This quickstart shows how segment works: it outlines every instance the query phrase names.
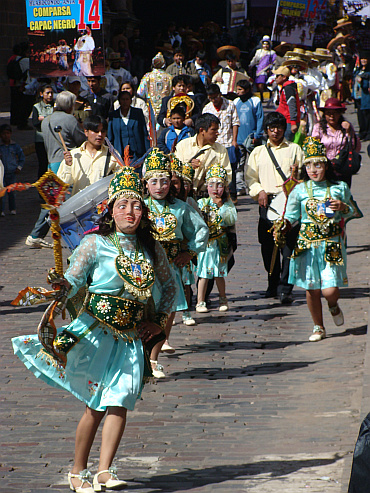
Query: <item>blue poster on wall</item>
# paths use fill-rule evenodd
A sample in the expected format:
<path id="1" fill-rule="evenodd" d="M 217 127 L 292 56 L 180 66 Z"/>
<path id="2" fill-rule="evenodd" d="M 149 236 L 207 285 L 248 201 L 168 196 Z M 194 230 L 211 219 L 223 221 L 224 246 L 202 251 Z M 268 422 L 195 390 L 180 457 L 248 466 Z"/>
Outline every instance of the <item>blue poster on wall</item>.
<path id="1" fill-rule="evenodd" d="M 316 28 L 320 24 L 325 25 L 328 12 L 328 8 L 331 3 L 326 0 L 280 0 L 277 5 L 273 33 L 273 40 L 280 42 L 282 41 L 297 45 L 304 47 L 312 47 Z"/>
<path id="2" fill-rule="evenodd" d="M 36 77 L 41 76 L 55 77 L 71 75 L 82 76 L 103 75 L 105 71 L 104 57 L 102 0 L 26 0 L 26 7 L 28 34 L 30 43 L 30 74 Z"/>

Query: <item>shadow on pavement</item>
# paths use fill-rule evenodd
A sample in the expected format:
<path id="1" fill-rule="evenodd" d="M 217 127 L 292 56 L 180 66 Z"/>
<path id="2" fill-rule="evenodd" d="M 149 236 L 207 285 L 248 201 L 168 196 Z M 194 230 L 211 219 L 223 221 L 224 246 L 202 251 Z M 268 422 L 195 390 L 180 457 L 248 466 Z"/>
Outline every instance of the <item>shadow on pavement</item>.
<path id="1" fill-rule="evenodd" d="M 156 475 L 139 485 L 130 485 L 128 489 L 132 490 L 145 488 L 148 492 L 163 493 L 167 492 L 184 491 L 212 484 L 218 484 L 229 481 L 236 480 L 242 481 L 252 476 L 257 476 L 262 474 L 270 476 L 268 478 L 286 476 L 305 468 L 314 468 L 332 464 L 340 460 L 343 456 L 339 454 L 335 454 L 333 458 L 327 459 L 286 460 L 261 461 L 255 463 L 232 465 L 223 465 L 201 469 L 188 469 L 184 471 L 172 474 L 162 475 Z M 234 486 L 230 488 L 234 491 Z"/>
<path id="2" fill-rule="evenodd" d="M 223 368 L 219 367 L 207 368 L 194 368 L 180 372 L 175 372 L 171 374 L 171 378 L 180 379 L 192 379 L 194 378 L 201 379 L 220 380 L 238 378 L 247 376 L 270 375 L 277 374 L 288 371 L 305 368 L 318 362 L 319 361 L 303 361 L 301 362 L 287 362 L 265 363 L 258 365 L 251 365 L 239 368 Z"/>

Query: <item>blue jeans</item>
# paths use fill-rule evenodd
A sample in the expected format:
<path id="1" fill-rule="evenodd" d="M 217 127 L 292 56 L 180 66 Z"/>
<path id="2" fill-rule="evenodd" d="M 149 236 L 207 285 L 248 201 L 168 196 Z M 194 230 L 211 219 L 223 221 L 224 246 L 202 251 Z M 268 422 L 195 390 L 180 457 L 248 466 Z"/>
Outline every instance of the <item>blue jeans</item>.
<path id="1" fill-rule="evenodd" d="M 5 187 L 12 184 L 16 182 L 16 177 L 15 172 L 13 173 L 5 173 L 4 176 L 3 181 L 4 187 Z M 7 192 L 8 198 L 9 210 L 15 210 L 16 208 L 15 196 L 15 192 Z M 3 211 L 5 210 L 5 206 L 6 194 L 1 200 L 0 208 L 2 212 Z"/>
<path id="2" fill-rule="evenodd" d="M 45 209 L 41 209 L 40 214 L 34 227 L 30 235 L 34 238 L 44 238 L 47 234 L 50 228 L 49 224 L 46 219 L 49 213 L 49 211 Z M 48 169 L 52 171 L 56 174 L 60 166 L 60 162 L 55 163 L 49 163 Z"/>
<path id="3" fill-rule="evenodd" d="M 236 187 L 236 172 L 238 163 L 238 159 L 236 157 L 237 153 L 235 148 L 233 146 L 228 148 L 227 149 L 229 158 L 232 170 L 232 180 L 230 184 L 229 185 L 229 191 L 231 196 L 236 196 L 237 192 Z"/>

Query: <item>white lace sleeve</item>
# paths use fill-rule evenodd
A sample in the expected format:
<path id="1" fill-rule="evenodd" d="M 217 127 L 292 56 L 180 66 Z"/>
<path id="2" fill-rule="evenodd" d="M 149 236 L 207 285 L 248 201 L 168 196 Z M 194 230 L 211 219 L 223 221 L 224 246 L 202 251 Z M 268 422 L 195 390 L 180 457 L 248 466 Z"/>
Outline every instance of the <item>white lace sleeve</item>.
<path id="1" fill-rule="evenodd" d="M 80 288 L 86 284 L 88 276 L 92 271 L 97 257 L 97 246 L 96 235 L 87 235 L 81 242 L 78 248 L 74 252 L 71 257 L 70 265 L 64 276 L 72 286 L 72 288 L 68 295 L 70 297 L 74 296 Z"/>
<path id="2" fill-rule="evenodd" d="M 154 266 L 155 274 L 160 286 L 160 298 L 156 306 L 158 312 L 169 314 L 171 313 L 176 305 L 178 291 L 176 280 L 169 263 L 165 251 L 158 241 L 156 244 L 155 249 L 156 259 Z"/>

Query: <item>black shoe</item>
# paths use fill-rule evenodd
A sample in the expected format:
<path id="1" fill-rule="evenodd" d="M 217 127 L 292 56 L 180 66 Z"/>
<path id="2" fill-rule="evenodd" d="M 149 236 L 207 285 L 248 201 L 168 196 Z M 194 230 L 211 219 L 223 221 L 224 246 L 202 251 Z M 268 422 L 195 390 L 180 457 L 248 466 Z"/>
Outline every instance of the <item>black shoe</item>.
<path id="1" fill-rule="evenodd" d="M 265 293 L 264 292 L 264 297 L 267 298 L 275 298 L 277 295 L 277 290 L 275 289 L 269 289 L 271 288 L 267 289 Z"/>
<path id="2" fill-rule="evenodd" d="M 291 304 L 293 301 L 293 299 L 291 295 L 286 293 L 281 293 L 280 296 L 280 300 L 281 304 Z"/>

